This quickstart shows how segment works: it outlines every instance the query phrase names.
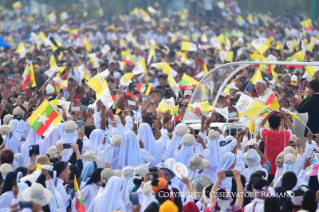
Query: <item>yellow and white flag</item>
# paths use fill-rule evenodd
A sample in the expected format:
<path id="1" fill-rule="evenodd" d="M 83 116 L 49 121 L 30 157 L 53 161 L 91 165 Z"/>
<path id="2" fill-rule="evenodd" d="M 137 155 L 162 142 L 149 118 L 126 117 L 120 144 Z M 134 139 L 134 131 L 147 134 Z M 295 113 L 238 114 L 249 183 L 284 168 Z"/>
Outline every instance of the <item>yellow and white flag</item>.
<path id="1" fill-rule="evenodd" d="M 223 107 L 225 108 L 215 108 L 215 111 L 222 115 L 225 119 L 228 119 L 229 118 L 228 115 L 229 114 L 228 107 Z"/>
<path id="2" fill-rule="evenodd" d="M 254 22 L 252 14 L 249 14 L 247 18 L 247 19 L 250 24 L 254 24 Z"/>
<path id="3" fill-rule="evenodd" d="M 168 63 L 164 62 L 163 63 L 163 73 L 167 75 L 171 75 L 173 78 L 177 76 L 177 72 L 173 69 L 172 69 Z"/>
<path id="4" fill-rule="evenodd" d="M 147 73 L 146 65 L 145 63 L 145 59 L 143 58 L 141 59 L 136 63 L 134 68 L 132 72 L 133 72 L 134 75 L 143 74 L 143 73 Z"/>
<path id="5" fill-rule="evenodd" d="M 182 41 L 181 47 L 181 51 L 197 51 L 197 45 L 193 43 L 185 41 Z"/>
<path id="6" fill-rule="evenodd" d="M 245 24 L 245 20 L 239 15 L 236 19 L 236 21 L 239 26 L 243 26 Z"/>
<path id="7" fill-rule="evenodd" d="M 127 86 L 132 82 L 131 79 L 134 75 L 134 73 L 126 73 L 120 80 L 120 85 L 125 86 Z"/>
<path id="8" fill-rule="evenodd" d="M 67 113 L 68 113 L 69 107 L 71 103 L 71 102 L 63 100 L 57 99 L 53 99 L 55 100 L 51 100 L 50 103 L 52 105 L 61 105 L 64 109 L 66 112 Z"/>
<path id="9" fill-rule="evenodd" d="M 296 40 L 294 39 L 295 40 L 286 41 L 286 44 L 289 50 L 292 51 L 296 48 L 297 44 Z"/>
<path id="10" fill-rule="evenodd" d="M 221 1 L 217 3 L 217 6 L 221 9 L 223 10 L 225 7 L 225 3 L 222 1 Z"/>
<path id="11" fill-rule="evenodd" d="M 60 19 L 63 21 L 68 19 L 68 13 L 66 12 L 62 12 L 60 15 Z"/>
<path id="12" fill-rule="evenodd" d="M 101 51 L 104 57 L 110 50 L 111 49 L 109 45 L 105 44 L 101 50 Z"/>
<path id="13" fill-rule="evenodd" d="M 263 55 L 268 49 L 270 46 L 267 45 L 262 42 L 258 39 L 256 39 L 252 41 L 251 44 L 259 53 Z"/>
<path id="14" fill-rule="evenodd" d="M 257 70 L 256 71 L 252 78 L 251 79 L 251 83 L 255 85 L 258 80 L 262 80 L 263 79 L 262 76 L 261 72 L 259 69 Z"/>
<path id="15" fill-rule="evenodd" d="M 308 74 L 309 74 L 312 78 L 314 74 L 318 71 L 319 71 L 319 66 L 305 66 L 305 69 Z"/>
<path id="16" fill-rule="evenodd" d="M 264 104 L 245 94 L 241 94 L 241 95 L 237 103 L 234 107 L 236 108 L 240 115 L 241 116 L 245 115 L 252 119 L 253 119 L 260 114 L 260 112 L 266 108 L 267 106 Z"/>
<path id="17" fill-rule="evenodd" d="M 23 42 L 20 42 L 20 43 L 17 48 L 15 52 L 18 53 L 19 53 L 20 57 L 20 58 L 24 58 L 26 54 L 26 49 Z"/>

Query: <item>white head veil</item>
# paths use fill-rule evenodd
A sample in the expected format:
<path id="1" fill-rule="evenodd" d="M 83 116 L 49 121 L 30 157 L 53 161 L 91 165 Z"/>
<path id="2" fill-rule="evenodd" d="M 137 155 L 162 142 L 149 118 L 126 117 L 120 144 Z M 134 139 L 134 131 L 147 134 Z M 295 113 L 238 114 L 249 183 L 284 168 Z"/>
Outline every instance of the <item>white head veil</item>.
<path id="1" fill-rule="evenodd" d="M 14 170 L 19 167 L 25 167 L 24 165 L 25 161 L 24 163 L 24 158 L 23 154 L 19 153 L 16 153 L 14 156 L 14 161 L 12 165 L 12 166 Z"/>
<path id="2" fill-rule="evenodd" d="M 216 171 L 215 175 L 213 179 L 213 182 L 215 182 L 217 175 L 217 173 L 221 170 L 227 170 L 235 163 L 236 159 L 235 155 L 233 153 L 229 152 L 228 152 L 224 154 L 220 161 Z M 230 191 L 231 189 L 231 183 L 232 178 L 228 177 L 221 181 L 220 185 L 226 189 L 226 191 Z"/>
<path id="3" fill-rule="evenodd" d="M 134 186 L 133 180 L 134 172 L 134 167 L 130 166 L 129 166 L 122 168 L 122 172 L 123 186 L 121 192 L 121 198 L 124 202 L 126 210 L 126 211 L 130 211 L 131 207 L 131 202 L 129 198 L 131 192 Z"/>
<path id="4" fill-rule="evenodd" d="M 112 176 L 108 181 L 104 190 L 97 202 L 97 212 L 103 212 L 107 211 L 108 212 L 120 210 L 123 203 L 122 199 L 120 198 L 122 183 L 122 179 L 118 177 L 114 176 Z"/>
<path id="5" fill-rule="evenodd" d="M 118 123 L 120 124 L 115 124 L 117 125 L 118 135 L 122 136 L 123 138 L 123 136 L 126 131 L 122 123 Z M 109 127 L 108 131 L 109 135 L 112 135 L 112 125 L 109 125 Z"/>
<path id="6" fill-rule="evenodd" d="M 103 167 L 105 162 L 108 162 L 110 165 L 110 167 L 112 170 L 119 169 L 119 156 L 121 148 L 122 147 L 119 147 L 110 145 L 104 150 L 98 151 L 97 156 L 101 158 L 103 158 L 103 160 L 101 163 L 97 163 L 98 167 Z"/>
<path id="7" fill-rule="evenodd" d="M 27 166 L 29 162 L 29 146 L 34 145 L 37 141 L 41 140 L 41 137 L 36 134 L 34 130 L 30 130 L 26 139 L 27 140 L 23 142 L 21 146 L 21 152 L 25 158 L 23 167 L 27 167 Z"/>
<path id="8" fill-rule="evenodd" d="M 184 163 L 186 166 L 190 166 L 189 165 L 191 159 L 194 155 L 193 151 L 194 145 L 188 146 L 182 145 L 182 146 L 176 158 L 175 156 L 176 161 Z"/>
<path id="9" fill-rule="evenodd" d="M 89 161 L 91 162 L 85 164 L 83 168 L 83 170 L 81 174 L 81 177 L 84 182 L 87 183 L 90 178 L 89 179 L 90 174 L 91 176 L 94 170 L 94 166 L 93 162 Z"/>
<path id="10" fill-rule="evenodd" d="M 65 123 L 59 123 L 57 126 L 58 130 L 59 129 L 61 134 L 65 133 L 64 132 L 64 127 Z"/>
<path id="11" fill-rule="evenodd" d="M 142 124 L 141 124 L 138 130 L 138 139 L 140 139 L 144 144 L 144 149 L 150 153 L 155 159 L 155 164 L 159 164 L 161 161 L 161 149 L 159 148 L 158 147 L 156 142 L 151 128 L 149 124 L 145 123 L 144 123 Z"/>
<path id="12" fill-rule="evenodd" d="M 94 129 L 91 133 L 89 138 L 90 142 L 90 150 L 88 151 L 92 151 L 96 153 L 97 151 L 97 149 L 100 144 L 103 140 L 104 136 L 104 131 L 100 129 Z"/>
<path id="13" fill-rule="evenodd" d="M 124 136 L 122 140 L 119 155 L 122 157 L 119 157 L 119 169 L 121 169 L 127 166 L 131 166 L 135 167 L 141 164 L 141 157 L 139 143 L 138 143 L 136 135 L 131 131 L 126 131 L 128 132 L 124 133 Z"/>
<path id="14" fill-rule="evenodd" d="M 43 139 L 36 142 L 36 144 L 39 144 L 40 155 L 46 155 L 48 149 L 53 146 L 57 143 L 61 135 L 60 130 L 58 128 L 54 128 L 51 132 L 48 137 L 44 138 Z"/>
<path id="15" fill-rule="evenodd" d="M 72 133 L 68 133 L 64 132 L 58 141 L 57 144 L 61 143 L 65 144 L 63 143 L 76 143 L 77 139 L 77 131 L 76 131 Z M 66 155 L 62 156 L 62 161 L 68 161 L 73 152 L 73 150 L 71 149 L 67 149 L 67 151 Z"/>
<path id="16" fill-rule="evenodd" d="M 210 164 L 209 166 L 213 167 L 218 165 L 220 160 L 221 160 L 221 154 L 220 149 L 219 140 L 213 139 L 208 139 L 208 144 L 207 146 L 210 151 L 210 155 L 209 160 Z"/>
<path id="17" fill-rule="evenodd" d="M 6 138 L 4 142 L 5 142 L 5 147 L 13 150 L 14 152 L 15 153 L 19 153 L 14 150 L 18 150 L 16 146 L 12 144 L 11 139 L 14 136 L 12 136 L 15 132 L 17 129 L 17 127 L 19 123 L 19 121 L 15 119 L 12 120 L 8 123 L 14 125 L 14 129 L 11 133 L 11 138 L 10 136 L 6 136 Z M 20 147 L 20 142 L 19 145 Z"/>

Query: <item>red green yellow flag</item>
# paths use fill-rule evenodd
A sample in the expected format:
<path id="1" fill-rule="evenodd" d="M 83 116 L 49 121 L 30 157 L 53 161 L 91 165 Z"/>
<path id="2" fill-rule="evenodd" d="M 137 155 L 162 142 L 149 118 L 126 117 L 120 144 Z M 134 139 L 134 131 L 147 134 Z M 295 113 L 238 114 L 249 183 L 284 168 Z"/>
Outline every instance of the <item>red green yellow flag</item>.
<path id="1" fill-rule="evenodd" d="M 275 96 L 276 95 L 272 93 L 268 98 L 265 104 L 266 105 L 267 105 L 269 109 L 274 110 L 276 110 L 280 108 L 280 106 Z"/>
<path id="2" fill-rule="evenodd" d="M 198 85 L 198 81 L 197 81 L 191 77 L 184 73 L 180 82 L 179 88 L 184 89 L 185 89 L 190 86 L 196 87 Z"/>
<path id="3" fill-rule="evenodd" d="M 62 119 L 59 115 L 54 109 L 52 105 L 46 100 L 42 102 L 42 103 L 33 113 L 28 120 L 28 122 L 31 127 L 36 133 L 37 135 L 46 137 L 50 135 L 50 134 L 56 127 L 61 121 Z"/>
<path id="4" fill-rule="evenodd" d="M 117 99 L 115 95 L 113 97 L 112 95 L 113 105 L 116 105 L 117 101 Z"/>
<path id="5" fill-rule="evenodd" d="M 136 60 L 134 56 L 127 52 L 123 51 L 121 53 L 122 62 L 128 63 L 129 65 L 134 66 L 136 62 Z"/>
<path id="6" fill-rule="evenodd" d="M 31 83 L 31 87 L 36 87 L 36 82 L 35 80 L 33 67 L 34 66 L 30 65 L 27 64 L 25 69 L 24 72 L 23 76 L 24 80 L 22 87 L 23 90 L 31 88 L 29 87 L 29 83 Z"/>
<path id="7" fill-rule="evenodd" d="M 72 29 L 70 30 L 69 31 L 69 36 L 72 37 L 79 37 L 79 30 L 77 29 Z"/>
<path id="8" fill-rule="evenodd" d="M 142 92 L 143 94 L 146 89 L 146 83 L 139 83 L 137 84 L 136 85 L 136 90 L 142 94 Z"/>
<path id="9" fill-rule="evenodd" d="M 85 208 L 83 202 L 80 190 L 79 191 L 78 183 L 75 175 L 74 178 L 74 186 L 75 202 L 76 210 L 79 212 L 85 212 Z"/>
<path id="10" fill-rule="evenodd" d="M 287 58 L 287 61 L 296 62 L 303 62 L 305 56 L 302 51 L 300 51 L 298 52 L 292 56 Z M 302 69 L 302 65 L 286 65 L 286 68 L 293 67 L 297 68 Z"/>
<path id="11" fill-rule="evenodd" d="M 312 24 L 312 23 L 311 19 L 308 19 L 303 21 L 301 22 L 300 22 L 304 30 L 307 31 L 313 29 L 314 27 Z"/>

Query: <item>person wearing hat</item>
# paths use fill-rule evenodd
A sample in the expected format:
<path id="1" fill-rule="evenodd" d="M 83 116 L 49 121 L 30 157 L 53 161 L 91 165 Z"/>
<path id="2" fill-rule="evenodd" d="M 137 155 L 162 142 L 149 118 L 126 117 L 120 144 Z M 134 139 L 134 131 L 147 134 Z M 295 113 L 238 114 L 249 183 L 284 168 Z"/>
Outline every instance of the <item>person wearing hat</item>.
<path id="1" fill-rule="evenodd" d="M 22 119 L 19 121 L 15 119 L 11 120 L 9 123 L 9 125 L 2 125 L 0 128 L 0 134 L 3 135 L 7 134 L 7 136 L 5 140 L 5 147 L 11 149 L 15 154 L 18 153 L 19 153 L 19 148 L 21 144 L 21 140 L 23 135 L 25 124 L 26 126 L 26 122 L 25 122 L 29 114 L 27 112 L 26 108 L 22 105 L 19 104 L 18 106 L 20 107 L 23 112 Z M 8 133 L 9 131 L 9 135 Z"/>
<path id="2" fill-rule="evenodd" d="M 133 180 L 134 172 L 134 167 L 130 166 L 129 166 L 122 168 L 122 172 L 123 186 L 121 192 L 121 198 L 124 202 L 124 203 L 126 210 L 126 211 L 130 211 L 131 207 L 130 194 L 134 186 Z"/>
<path id="3" fill-rule="evenodd" d="M 258 179 L 256 180 L 255 180 L 252 186 L 253 187 L 254 197 L 255 197 L 253 201 L 249 204 L 244 207 L 243 207 L 242 211 L 246 212 L 263 211 L 264 209 L 264 202 L 265 198 L 272 194 L 270 192 L 268 189 L 269 184 L 268 183 L 266 180 L 262 179 Z M 242 196 L 241 194 L 240 196 Z"/>
<path id="4" fill-rule="evenodd" d="M 46 154 L 49 158 L 49 159 L 52 163 L 54 158 L 55 158 L 55 154 L 57 151 L 57 150 L 56 146 L 52 146 L 47 150 Z M 66 151 L 68 150 L 64 149 L 60 152 L 59 156 L 59 160 L 63 159 L 62 158 L 62 156 L 63 156 L 68 152 Z"/>
<path id="5" fill-rule="evenodd" d="M 268 170 L 262 167 L 261 162 L 261 158 L 259 154 L 256 149 L 249 149 L 248 151 L 243 154 L 243 159 L 245 163 L 247 166 L 248 167 L 244 169 L 243 174 L 247 181 L 250 179 L 251 174 L 257 171 L 262 171 L 266 173 L 266 179 L 268 176 Z"/>
<path id="6" fill-rule="evenodd" d="M 35 143 L 39 145 L 39 153 L 42 155 L 46 154 L 49 148 L 53 146 L 55 146 L 56 143 L 59 139 L 61 135 L 60 130 L 58 128 L 55 128 L 50 132 L 49 136 L 45 137 Z"/>
<path id="7" fill-rule="evenodd" d="M 81 138 L 77 137 L 80 136 L 79 132 L 81 132 L 81 130 L 79 130 L 77 136 L 77 124 L 73 121 L 67 121 L 64 125 L 64 134 L 63 132 L 60 138 L 57 142 L 57 144 L 74 143 L 76 143 L 78 138 L 79 139 L 82 140 L 83 138 L 83 134 Z M 72 149 L 67 149 L 67 154 L 63 156 L 62 157 L 62 161 L 66 161 L 69 160 L 70 156 L 72 155 L 73 151 Z"/>
<path id="8" fill-rule="evenodd" d="M 93 200 L 90 205 L 88 211 L 102 212 L 109 211 L 125 211 L 125 206 L 123 201 L 121 198 L 121 189 L 123 184 L 121 178 L 115 176 L 111 176 L 108 181 L 108 182 L 105 187 L 103 193 L 98 194 Z"/>
<path id="9" fill-rule="evenodd" d="M 23 200 L 27 202 L 29 202 L 31 201 L 36 203 L 42 206 L 42 208 L 49 208 L 51 212 L 51 208 L 49 206 L 49 203 L 53 200 L 53 196 L 51 191 L 49 189 L 45 188 L 40 184 L 39 183 L 35 183 L 30 187 L 28 188 L 23 190 L 21 194 Z"/>
<path id="10" fill-rule="evenodd" d="M 98 163 L 99 168 L 100 167 L 107 162 L 110 164 L 112 170 L 113 169 L 114 170 L 119 168 L 119 159 L 120 155 L 119 154 L 122 141 L 122 137 L 117 135 L 116 135 L 111 138 L 111 144 L 107 146 L 106 144 L 106 140 L 107 139 L 103 138 L 102 142 L 97 149 L 97 156 L 100 156 L 98 157 L 103 158 L 103 161 L 100 163 Z"/>
<path id="11" fill-rule="evenodd" d="M 189 180 L 191 180 L 202 175 L 203 170 L 209 166 L 209 160 L 201 158 L 200 156 L 196 156 L 192 157 L 189 163 L 189 171 L 190 169 L 188 176 Z M 186 187 L 184 186 L 182 190 L 185 191 L 186 191 Z"/>

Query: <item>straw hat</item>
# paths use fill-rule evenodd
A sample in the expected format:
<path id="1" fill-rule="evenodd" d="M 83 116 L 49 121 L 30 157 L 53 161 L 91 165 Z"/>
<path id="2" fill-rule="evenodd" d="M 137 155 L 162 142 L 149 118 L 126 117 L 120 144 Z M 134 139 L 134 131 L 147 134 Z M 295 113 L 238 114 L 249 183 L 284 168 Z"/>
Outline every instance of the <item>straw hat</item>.
<path id="1" fill-rule="evenodd" d="M 52 194 L 50 190 L 45 188 L 39 183 L 34 183 L 32 186 L 22 191 L 21 194 L 23 200 L 28 202 L 33 201 L 43 206 L 48 205 L 52 198 Z"/>
<path id="2" fill-rule="evenodd" d="M 183 124 L 178 124 L 180 125 L 177 125 L 174 131 L 177 136 L 181 136 L 181 137 L 189 133 L 190 131 L 188 128 L 188 127 Z"/>
<path id="3" fill-rule="evenodd" d="M 53 146 L 48 149 L 46 154 L 49 155 L 50 160 L 51 159 L 54 159 L 56 151 L 56 146 Z M 60 152 L 60 156 L 64 156 L 67 152 L 67 151 L 68 150 L 64 149 Z"/>
<path id="4" fill-rule="evenodd" d="M 182 144 L 185 146 L 192 146 L 196 141 L 194 136 L 190 134 L 187 134 L 183 136 L 182 140 Z"/>
<path id="5" fill-rule="evenodd" d="M 4 124 L 8 125 L 11 120 L 13 119 L 13 115 L 9 114 L 8 114 L 4 116 L 3 120 Z"/>
<path id="6" fill-rule="evenodd" d="M 121 136 L 116 135 L 112 137 L 111 142 L 111 146 L 116 147 L 120 147 L 121 146 L 122 138 Z"/>
<path id="7" fill-rule="evenodd" d="M 8 173 L 13 171 L 13 169 L 11 165 L 7 163 L 5 163 L 0 166 L 0 171 L 2 175 L 7 175 Z"/>
<path id="8" fill-rule="evenodd" d="M 209 160 L 203 159 L 202 158 L 198 156 L 195 156 L 191 158 L 189 166 L 190 169 L 193 170 L 200 169 L 198 170 L 206 169 L 204 168 L 208 167 L 209 163 Z"/>
<path id="9" fill-rule="evenodd" d="M 73 121 L 67 121 L 64 126 L 64 131 L 67 133 L 71 133 L 75 132 L 77 128 L 77 124 Z"/>
<path id="10" fill-rule="evenodd" d="M 114 172 L 113 170 L 109 168 L 105 168 L 101 173 L 101 180 L 105 181 L 106 183 L 113 175 L 114 177 Z"/>
<path id="11" fill-rule="evenodd" d="M 92 151 L 90 151 L 83 154 L 83 160 L 86 161 L 92 161 L 101 162 L 104 160 L 101 158 L 97 157 L 96 153 Z"/>
<path id="12" fill-rule="evenodd" d="M 24 110 L 22 110 L 18 105 L 13 111 L 13 116 L 18 116 L 16 117 L 22 118 L 24 114 Z"/>
<path id="13" fill-rule="evenodd" d="M 208 139 L 213 140 L 218 140 L 220 137 L 220 133 L 219 132 L 214 130 L 215 129 L 211 129 L 208 134 Z"/>
<path id="14" fill-rule="evenodd" d="M 296 156 L 293 154 L 289 154 L 291 153 L 287 154 L 284 156 L 284 164 L 294 164 L 296 161 Z"/>

